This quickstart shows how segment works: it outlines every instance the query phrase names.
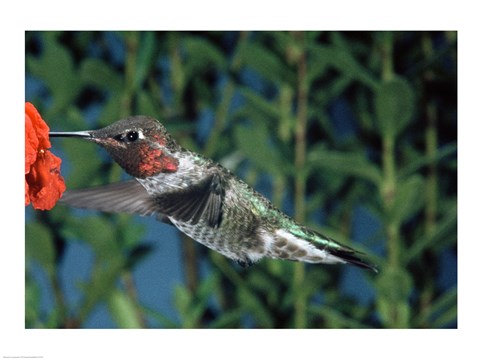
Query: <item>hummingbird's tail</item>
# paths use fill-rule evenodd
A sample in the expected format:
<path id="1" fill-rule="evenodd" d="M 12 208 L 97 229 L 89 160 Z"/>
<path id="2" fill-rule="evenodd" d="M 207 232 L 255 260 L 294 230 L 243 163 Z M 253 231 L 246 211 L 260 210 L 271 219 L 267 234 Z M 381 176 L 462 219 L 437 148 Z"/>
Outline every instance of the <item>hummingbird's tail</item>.
<path id="1" fill-rule="evenodd" d="M 378 273 L 377 267 L 362 259 L 363 253 L 341 244 L 328 237 L 308 228 L 300 226 L 295 226 L 288 230 L 280 229 L 275 232 L 277 239 L 272 248 L 272 257 L 284 258 L 311 263 L 324 263 L 329 264 L 344 263 L 348 263 L 364 269 L 367 269 Z"/>
<path id="2" fill-rule="evenodd" d="M 362 268 L 370 270 L 378 274 L 378 270 L 376 266 L 369 263 L 364 260 L 360 257 L 364 254 L 362 253 L 342 245 L 342 247 L 338 249 L 333 248 L 327 249 L 331 254 L 336 257 L 343 260 L 345 262 L 356 266 Z"/>

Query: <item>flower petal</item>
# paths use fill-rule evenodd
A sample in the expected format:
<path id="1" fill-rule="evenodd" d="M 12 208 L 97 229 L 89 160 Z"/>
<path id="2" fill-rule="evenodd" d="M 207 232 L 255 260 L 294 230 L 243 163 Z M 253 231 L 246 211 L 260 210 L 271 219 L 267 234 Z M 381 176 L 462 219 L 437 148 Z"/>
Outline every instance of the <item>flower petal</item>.
<path id="1" fill-rule="evenodd" d="M 52 154 L 48 149 L 51 145 L 49 138 L 49 128 L 33 105 L 27 102 L 25 104 L 25 205 L 31 204 L 35 209 L 44 210 L 49 210 L 54 207 L 56 203 L 66 188 L 63 178 L 60 174 L 60 169 L 61 159 Z"/>
<path id="2" fill-rule="evenodd" d="M 25 115 L 31 119 L 33 127 L 39 142 L 38 148 L 43 149 L 48 149 L 52 146 L 49 140 L 49 128 L 33 104 L 26 102 L 25 105 Z"/>
<path id="3" fill-rule="evenodd" d="M 60 174 L 60 169 L 61 159 L 57 157 L 47 150 L 38 153 L 37 160 L 31 169 L 30 173 L 26 175 L 26 181 L 28 184 L 28 191 L 30 199 L 34 208 L 40 210 L 49 210 L 54 207 L 56 203 L 66 188 L 63 177 Z"/>
<path id="4" fill-rule="evenodd" d="M 36 159 L 38 149 L 39 141 L 34 128 L 31 118 L 26 113 L 25 116 L 25 174 L 29 174 L 30 168 L 34 163 Z"/>

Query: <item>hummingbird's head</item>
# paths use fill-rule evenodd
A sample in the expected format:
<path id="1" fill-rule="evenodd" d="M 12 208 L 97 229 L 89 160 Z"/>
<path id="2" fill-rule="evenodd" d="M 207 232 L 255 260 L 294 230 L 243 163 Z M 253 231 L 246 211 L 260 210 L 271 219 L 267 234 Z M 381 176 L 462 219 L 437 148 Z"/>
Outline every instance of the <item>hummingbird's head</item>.
<path id="1" fill-rule="evenodd" d="M 176 172 L 178 167 L 178 161 L 175 154 L 179 149 L 179 147 L 161 123 L 151 117 L 143 116 L 132 116 L 118 121 L 108 126 L 98 130 L 83 131 L 77 132 L 51 132 L 49 136 L 67 136 L 82 137 L 88 140 L 95 142 L 104 148 L 121 167 L 129 174 L 137 178 L 146 178 L 164 172 Z"/>

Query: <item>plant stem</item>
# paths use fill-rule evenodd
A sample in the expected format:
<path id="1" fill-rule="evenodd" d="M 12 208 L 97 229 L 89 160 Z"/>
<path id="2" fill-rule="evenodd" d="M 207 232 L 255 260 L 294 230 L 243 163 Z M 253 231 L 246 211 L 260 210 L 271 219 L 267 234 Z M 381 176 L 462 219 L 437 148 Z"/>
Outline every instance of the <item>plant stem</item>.
<path id="1" fill-rule="evenodd" d="M 224 129 L 229 113 L 230 106 L 235 92 L 235 82 L 230 78 L 225 85 L 220 102 L 216 110 L 215 121 L 208 140 L 203 149 L 202 153 L 207 157 L 213 157 L 220 137 Z M 186 256 L 185 266 L 185 270 L 187 286 L 192 293 L 195 293 L 199 285 L 198 272 L 199 274 L 196 248 L 196 244 L 185 236 L 184 237 L 183 247 L 183 251 Z M 240 65 L 238 56 L 233 56 L 230 66 L 232 72 L 237 71 Z M 248 33 L 244 32 L 240 36 L 239 41 L 236 48 L 239 49 L 242 42 L 248 41 Z M 218 294 L 221 304 L 227 303 L 222 299 L 227 299 L 227 295 L 220 289 L 221 293 Z M 214 263 L 217 258 L 216 254 L 212 254 L 211 258 Z M 223 272 L 226 276 L 225 267 L 223 267 Z M 179 70 L 180 64 L 177 66 L 178 72 L 182 72 Z M 178 54 L 175 50 L 172 54 Z"/>
<path id="2" fill-rule="evenodd" d="M 171 74 L 170 78 L 171 86 L 174 95 L 173 108 L 169 111 L 175 114 L 184 114 L 184 105 L 182 100 L 185 87 L 185 78 L 184 65 L 180 53 L 180 48 L 179 33 L 173 32 L 168 35 L 168 50 L 171 69 Z M 199 277 L 197 244 L 185 235 L 181 233 L 180 235 L 182 239 L 181 244 L 181 249 L 184 261 L 184 274 L 186 286 L 192 294 L 196 293 L 200 281 Z M 191 327 L 199 327 L 197 323 L 191 323 Z"/>
<path id="3" fill-rule="evenodd" d="M 437 189 L 438 185 L 437 164 L 436 160 L 432 160 L 428 167 L 428 173 L 426 182 L 426 186 L 425 229 L 427 236 L 435 230 L 437 210 Z M 438 141 L 437 126 L 437 110 L 434 103 L 431 99 L 426 105 L 426 125 L 425 140 L 426 148 L 425 147 L 426 158 L 435 159 L 437 154 Z M 433 48 L 430 37 L 425 34 L 424 41 L 424 52 L 426 57 L 432 56 Z M 428 72 L 425 75 L 427 81 L 434 75 Z"/>
<path id="4" fill-rule="evenodd" d="M 307 113 L 308 103 L 307 64 L 306 53 L 304 47 L 304 33 L 297 32 L 292 34 L 294 39 L 292 46 L 297 46 L 301 44 L 302 48 L 297 60 L 297 119 L 295 131 L 295 192 L 294 196 L 295 200 L 295 217 L 298 222 L 304 223 L 306 218 L 305 214 L 306 172 L 305 173 L 306 147 Z M 303 289 L 305 277 L 305 266 L 302 262 L 295 263 L 293 284 L 295 289 L 296 299 L 294 304 L 295 312 L 294 322 L 295 328 L 305 328 L 307 325 L 307 295 Z"/>
<path id="5" fill-rule="evenodd" d="M 134 98 L 135 94 L 135 81 L 137 61 L 137 56 L 140 34 L 137 32 L 128 32 L 124 34 L 126 46 L 125 73 L 125 84 L 120 111 L 120 115 L 122 118 L 131 115 L 133 111 Z M 138 301 L 137 292 L 134 280 L 131 271 L 127 270 L 120 274 L 120 279 L 124 286 L 127 297 L 131 300 L 135 307 L 135 315 L 140 326 L 144 328 L 146 325 L 146 319 L 144 314 L 142 313 L 141 306 Z M 121 238 L 124 232 L 121 229 L 129 226 L 130 218 L 118 217 L 118 224 L 119 238 Z M 116 173 L 112 168 L 112 172 L 117 182 L 120 175 L 119 168 Z"/>
<path id="6" fill-rule="evenodd" d="M 135 315 L 139 324 L 141 328 L 146 328 L 147 322 L 145 316 L 142 311 L 141 305 L 139 304 L 138 299 L 137 292 L 134 280 L 131 272 L 127 271 L 122 274 L 121 278 L 123 283 L 126 290 L 127 295 L 135 306 Z"/>
<path id="7" fill-rule="evenodd" d="M 393 132 L 387 132 L 382 139 L 382 159 L 383 175 L 382 196 L 385 210 L 387 214 L 391 214 L 395 198 L 395 194 L 397 190 L 396 175 L 395 152 L 395 136 Z M 399 265 L 399 224 L 389 215 L 386 229 L 388 240 L 387 246 L 388 252 L 388 261 L 391 266 L 395 267 Z M 382 53 L 382 80 L 386 82 L 392 79 L 394 75 L 393 54 L 393 35 L 390 31 L 383 34 Z"/>
<path id="8" fill-rule="evenodd" d="M 182 233 L 181 235 L 182 241 L 182 250 L 185 267 L 184 271 L 185 275 L 186 286 L 191 293 L 194 293 L 198 287 L 199 283 L 198 270 L 198 259 L 196 245 L 191 239 Z"/>
<path id="9" fill-rule="evenodd" d="M 396 188 L 397 187 L 396 180 L 395 155 L 394 153 L 395 143 L 393 136 L 384 136 L 383 141 L 383 152 L 382 156 L 384 181 L 383 182 L 383 200 L 385 209 L 387 213 L 391 213 L 391 212 L 395 198 Z M 388 239 L 388 259 L 391 266 L 399 266 L 399 243 L 398 245 L 399 237 L 398 238 L 399 225 L 389 217 L 386 230 Z"/>
<path id="10" fill-rule="evenodd" d="M 134 92 L 134 83 L 136 67 L 137 56 L 137 52 L 139 39 L 139 34 L 136 32 L 129 33 L 125 33 L 126 52 L 125 69 L 125 88 L 122 100 L 120 112 L 120 117 L 130 116 L 132 112 L 132 107 Z"/>
<path id="11" fill-rule="evenodd" d="M 230 107 L 235 91 L 235 84 L 233 80 L 229 79 L 225 86 L 224 90 L 222 92 L 222 98 L 216 112 L 214 125 L 208 141 L 203 150 L 204 155 L 207 157 L 212 157 L 219 138 L 224 128 L 228 115 Z M 233 56 L 229 67 L 231 72 L 235 72 L 239 70 L 241 65 L 240 59 L 237 51 L 235 55 Z M 236 49 L 240 49 L 243 43 L 248 40 L 248 32 L 241 32 Z"/>
<path id="12" fill-rule="evenodd" d="M 203 152 L 205 156 L 210 157 L 214 154 L 214 150 L 218 145 L 218 141 L 225 125 L 228 114 L 229 108 L 234 95 L 235 87 L 231 79 L 225 86 L 222 99 L 218 107 L 216 112 L 215 121 L 211 134 Z"/>
<path id="13" fill-rule="evenodd" d="M 59 276 L 59 272 L 55 271 L 51 276 L 52 287 L 59 315 L 58 314 L 59 320 L 59 324 L 64 327 L 68 328 L 72 326 L 73 322 L 69 320 L 68 313 L 67 305 L 65 299 L 61 286 Z"/>
<path id="14" fill-rule="evenodd" d="M 391 271 L 396 271 L 400 265 L 400 223 L 393 217 L 393 210 L 397 189 L 397 184 L 395 150 L 396 134 L 392 131 L 384 133 L 382 140 L 382 157 L 383 179 L 381 190 L 384 210 L 387 215 L 385 227 L 387 237 L 388 267 Z M 383 61 L 382 62 L 382 79 L 385 83 L 392 79 L 394 75 L 393 58 L 393 34 L 389 32 L 384 34 L 382 46 Z M 385 320 L 388 327 L 395 328 L 405 327 L 404 319 L 401 315 L 403 298 L 398 300 L 389 302 L 388 311 L 388 316 Z M 388 294 L 384 294 L 388 298 Z"/>
<path id="15" fill-rule="evenodd" d="M 382 62 L 382 77 L 383 81 L 387 81 L 392 79 L 394 75 L 393 52 L 393 42 L 394 44 L 393 38 L 394 34 L 389 31 L 384 33 L 384 40 L 382 46 L 382 55 L 383 53 Z"/>
<path id="16" fill-rule="evenodd" d="M 437 154 L 438 141 L 437 126 L 437 108 L 431 99 L 426 101 L 425 115 L 426 119 L 425 142 L 425 151 L 426 157 L 433 160 L 428 166 L 426 179 L 424 223 L 425 229 L 425 233 L 427 237 L 434 233 L 436 227 L 438 182 L 437 163 L 435 159 Z M 435 275 L 428 271 L 425 275 L 427 279 L 425 286 L 420 297 L 420 314 L 429 313 L 434 294 L 434 282 L 432 278 Z M 432 57 L 434 52 L 432 42 L 429 35 L 425 34 L 422 39 L 423 51 L 426 58 Z M 428 81 L 434 76 L 431 70 L 427 70 L 424 75 L 425 80 Z M 418 325 L 425 327 L 430 326 L 426 322 Z M 429 317 L 420 317 L 426 320 Z M 424 255 L 433 255 L 428 253 Z"/>

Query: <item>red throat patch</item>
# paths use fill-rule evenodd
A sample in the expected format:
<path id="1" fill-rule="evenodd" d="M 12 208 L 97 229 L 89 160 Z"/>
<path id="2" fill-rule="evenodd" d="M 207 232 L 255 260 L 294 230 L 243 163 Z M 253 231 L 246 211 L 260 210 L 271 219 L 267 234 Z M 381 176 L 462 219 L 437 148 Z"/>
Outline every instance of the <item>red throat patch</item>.
<path id="1" fill-rule="evenodd" d="M 139 167 L 138 171 L 141 178 L 153 176 L 159 173 L 166 172 L 176 172 L 178 168 L 178 160 L 172 157 L 165 154 L 162 150 L 158 149 L 148 150 L 150 151 L 144 151 L 141 157 L 143 160 L 139 163 Z"/>

